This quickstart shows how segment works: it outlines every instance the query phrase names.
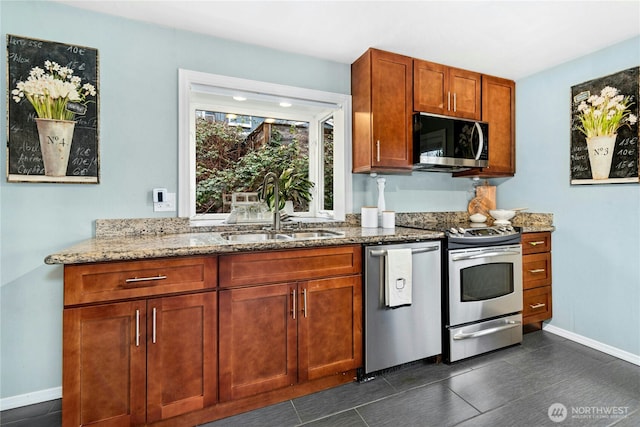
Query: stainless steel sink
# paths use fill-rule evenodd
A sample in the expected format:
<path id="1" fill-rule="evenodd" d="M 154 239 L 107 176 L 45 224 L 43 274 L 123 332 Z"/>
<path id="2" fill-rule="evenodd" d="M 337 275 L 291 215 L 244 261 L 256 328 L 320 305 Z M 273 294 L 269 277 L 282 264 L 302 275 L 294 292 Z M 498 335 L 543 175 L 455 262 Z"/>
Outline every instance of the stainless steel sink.
<path id="1" fill-rule="evenodd" d="M 269 231 L 245 232 L 236 232 L 224 233 L 220 236 L 228 241 L 233 242 L 245 243 L 269 241 L 305 240 L 335 238 L 344 237 L 344 233 L 327 230 L 313 230 L 301 231 L 283 231 L 279 232 Z"/>
<path id="2" fill-rule="evenodd" d="M 344 237 L 344 232 L 337 232 L 326 230 L 320 230 L 318 231 L 299 231 L 287 233 L 291 238 L 296 239 L 322 239 L 329 238 Z"/>
<path id="3" fill-rule="evenodd" d="M 278 240 L 290 240 L 292 238 L 285 234 L 273 232 L 257 232 L 255 233 L 240 233 L 236 234 L 232 233 L 228 233 L 222 234 L 222 237 L 227 240 L 233 242 L 241 242 L 246 243 L 267 241 Z"/>

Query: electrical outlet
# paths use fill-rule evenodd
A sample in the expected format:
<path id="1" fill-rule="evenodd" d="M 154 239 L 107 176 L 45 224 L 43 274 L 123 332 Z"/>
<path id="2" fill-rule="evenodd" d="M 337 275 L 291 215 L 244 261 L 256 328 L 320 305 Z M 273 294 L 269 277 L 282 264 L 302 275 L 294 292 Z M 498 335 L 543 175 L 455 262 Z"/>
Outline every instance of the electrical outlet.
<path id="1" fill-rule="evenodd" d="M 169 193 L 164 189 L 154 189 L 154 212 L 163 211 L 176 211 L 176 193 Z"/>

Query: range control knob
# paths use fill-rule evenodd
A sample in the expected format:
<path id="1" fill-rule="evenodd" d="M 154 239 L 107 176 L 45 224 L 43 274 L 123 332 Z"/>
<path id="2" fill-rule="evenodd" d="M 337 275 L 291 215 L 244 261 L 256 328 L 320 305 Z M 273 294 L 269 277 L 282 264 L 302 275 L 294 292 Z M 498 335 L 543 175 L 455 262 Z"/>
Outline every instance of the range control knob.
<path id="1" fill-rule="evenodd" d="M 458 227 L 458 232 L 461 234 L 465 234 L 465 229 L 462 227 Z"/>
<path id="2" fill-rule="evenodd" d="M 458 230 L 456 228 L 452 227 L 450 229 L 451 234 L 458 234 Z"/>

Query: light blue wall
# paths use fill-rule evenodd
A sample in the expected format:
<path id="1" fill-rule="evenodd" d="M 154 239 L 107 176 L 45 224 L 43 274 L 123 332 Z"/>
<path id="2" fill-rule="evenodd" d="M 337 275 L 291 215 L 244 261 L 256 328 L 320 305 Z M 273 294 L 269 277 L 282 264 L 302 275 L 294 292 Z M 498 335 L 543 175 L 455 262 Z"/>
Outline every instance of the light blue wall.
<path id="1" fill-rule="evenodd" d="M 515 206 L 527 206 L 538 212 L 553 212 L 557 230 L 553 235 L 553 314 L 552 325 L 640 356 L 640 188 L 639 184 L 570 185 L 569 173 L 570 111 L 570 86 L 640 65 L 640 37 L 630 40 L 538 74 L 517 81 L 517 175 L 499 185 L 498 194 L 504 205 Z"/>
<path id="2" fill-rule="evenodd" d="M 150 190 L 160 186 L 177 191 L 177 69 L 182 68 L 341 93 L 350 93 L 350 66 L 342 64 L 246 45 L 97 14 L 49 2 L 0 2 L 0 25 L 3 41 L 7 33 L 98 48 L 100 57 L 100 143 L 101 183 L 97 185 L 6 184 L 6 153 L 2 150 L 0 189 L 1 346 L 0 399 L 60 387 L 61 378 L 62 267 L 43 265 L 44 256 L 91 237 L 96 218 L 126 218 L 162 216 L 153 213 Z M 557 325 L 640 355 L 638 335 L 639 279 L 638 268 L 624 267 L 638 261 L 638 185 L 574 188 L 568 186 L 568 94 L 570 85 L 601 75 L 639 63 L 636 39 L 634 55 L 632 42 L 614 48 L 606 55 L 619 64 L 604 67 L 604 72 L 589 59 L 518 82 L 518 176 L 499 182 L 498 199 L 502 206 L 527 206 L 536 211 L 555 212 L 559 231 L 554 234 L 554 279 L 555 317 Z M 387 208 L 402 212 L 465 210 L 471 184 L 469 179 L 451 179 L 448 174 L 417 173 L 412 176 L 385 175 Z M 353 176 L 353 209 L 377 203 L 376 184 L 368 175 Z M 595 242 L 577 227 L 581 224 L 595 225 Z M 592 252 L 600 252 L 607 250 L 601 274 Z M 631 228 L 635 240 L 621 243 L 623 227 Z M 2 101 L 1 135 L 6 135 L 5 105 Z M 6 55 L 0 64 L 1 81 L 6 81 Z M 600 304 L 606 306 L 605 316 L 596 316 Z M 5 86 L 0 84 L 1 99 L 6 99 Z M 584 212 L 596 212 L 596 217 L 584 218 Z M 635 325 L 634 329 L 620 329 L 620 324 Z M 549 96 L 538 100 L 542 87 Z M 604 229 L 615 226 L 616 234 Z M 531 115 L 541 118 L 531 124 Z"/>

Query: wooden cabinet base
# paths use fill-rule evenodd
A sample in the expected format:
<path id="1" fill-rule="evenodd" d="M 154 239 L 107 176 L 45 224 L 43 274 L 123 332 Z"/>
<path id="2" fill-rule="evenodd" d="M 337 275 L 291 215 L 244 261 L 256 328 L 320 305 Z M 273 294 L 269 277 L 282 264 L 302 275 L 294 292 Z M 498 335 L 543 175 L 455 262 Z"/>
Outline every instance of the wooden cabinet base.
<path id="1" fill-rule="evenodd" d="M 179 427 L 197 425 L 217 420 L 235 415 L 313 393 L 347 383 L 352 382 L 356 380 L 356 370 L 351 370 L 338 375 L 331 376 L 318 379 L 249 397 L 219 404 L 186 414 L 147 425 L 157 427 Z"/>

